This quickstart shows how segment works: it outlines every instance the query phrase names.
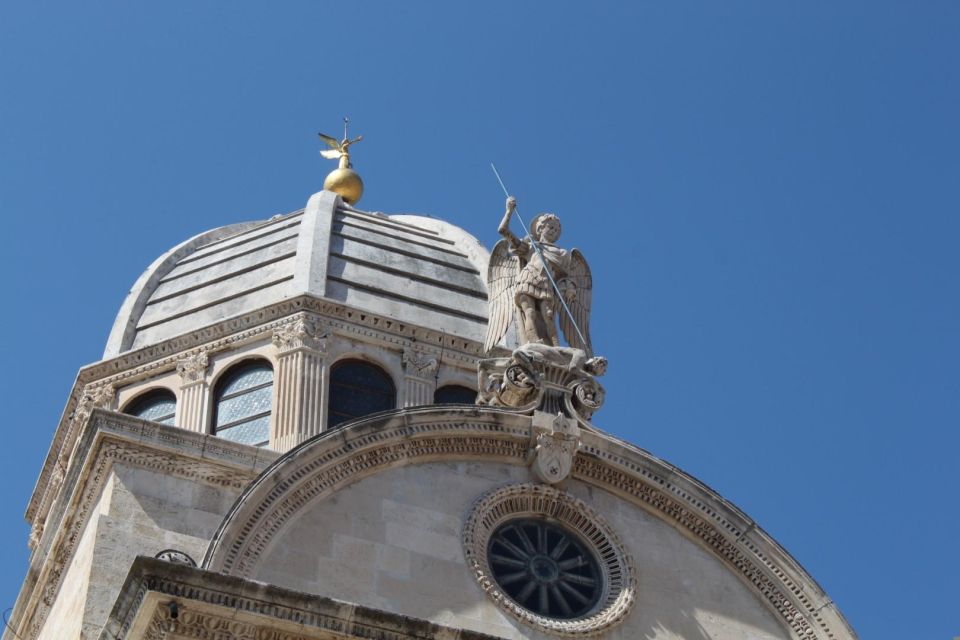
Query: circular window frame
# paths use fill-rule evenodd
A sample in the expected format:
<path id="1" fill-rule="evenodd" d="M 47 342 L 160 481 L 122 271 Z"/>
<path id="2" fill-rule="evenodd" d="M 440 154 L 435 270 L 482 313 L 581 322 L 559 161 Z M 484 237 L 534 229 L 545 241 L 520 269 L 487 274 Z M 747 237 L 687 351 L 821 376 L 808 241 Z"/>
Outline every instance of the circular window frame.
<path id="1" fill-rule="evenodd" d="M 517 484 L 498 488 L 480 497 L 474 505 L 463 529 L 462 539 L 467 563 L 481 587 L 499 607 L 521 622 L 545 632 L 573 637 L 580 637 L 602 633 L 621 622 L 632 607 L 635 600 L 636 582 L 632 559 L 617 535 L 602 516 L 581 500 L 570 494 L 545 485 L 531 484 Z M 491 536 L 509 521 L 527 518 L 541 519 L 558 526 L 577 538 L 597 562 L 602 579 L 601 593 L 596 606 L 582 617 L 566 619 L 543 616 L 515 602 L 498 584 L 489 563 L 488 552 Z"/>

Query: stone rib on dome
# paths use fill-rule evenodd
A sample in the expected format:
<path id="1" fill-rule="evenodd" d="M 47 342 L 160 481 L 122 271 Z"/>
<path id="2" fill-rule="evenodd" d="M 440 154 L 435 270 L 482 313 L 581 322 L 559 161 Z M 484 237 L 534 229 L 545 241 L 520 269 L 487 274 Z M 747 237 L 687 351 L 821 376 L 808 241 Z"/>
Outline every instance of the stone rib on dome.
<path id="1" fill-rule="evenodd" d="M 459 228 L 439 220 L 413 215 L 386 215 L 361 211 L 348 206 L 335 194 L 324 191 L 314 195 L 304 210 L 263 221 L 230 225 L 197 235 L 158 258 L 135 283 L 116 319 L 103 357 L 110 358 L 294 296 L 308 294 L 338 301 L 360 310 L 482 342 L 486 325 L 486 294 L 485 275 L 489 254 L 476 238 Z"/>

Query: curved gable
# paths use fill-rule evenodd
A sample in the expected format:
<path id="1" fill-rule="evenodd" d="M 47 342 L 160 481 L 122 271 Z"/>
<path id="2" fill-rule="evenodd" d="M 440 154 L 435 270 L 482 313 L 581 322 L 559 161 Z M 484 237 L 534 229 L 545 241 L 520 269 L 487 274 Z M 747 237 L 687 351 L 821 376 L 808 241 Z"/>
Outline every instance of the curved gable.
<path id="1" fill-rule="evenodd" d="M 203 567 L 235 576 L 260 580 L 315 594 L 348 596 L 365 605 L 511 637 L 539 637 L 539 633 L 513 619 L 486 594 L 465 560 L 462 538 L 471 507 L 492 489 L 531 482 L 526 463 L 530 440 L 530 418 L 499 410 L 431 407 L 379 414 L 318 436 L 283 456 L 243 493 L 225 519 L 207 551 Z M 635 603 L 623 621 L 609 631 L 615 637 L 657 637 L 854 638 L 852 630 L 813 579 L 750 519 L 703 484 L 661 460 L 600 432 L 583 432 L 582 447 L 562 491 L 587 504 L 610 524 L 623 542 L 636 568 Z"/>

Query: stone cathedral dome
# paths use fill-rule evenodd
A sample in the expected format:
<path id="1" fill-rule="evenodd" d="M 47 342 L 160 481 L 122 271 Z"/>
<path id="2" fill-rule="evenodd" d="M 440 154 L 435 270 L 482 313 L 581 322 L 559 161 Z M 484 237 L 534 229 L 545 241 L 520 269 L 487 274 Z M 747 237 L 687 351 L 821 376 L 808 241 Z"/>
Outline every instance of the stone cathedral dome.
<path id="1" fill-rule="evenodd" d="M 117 316 L 103 356 L 108 358 L 190 332 L 254 309 L 303 294 L 330 299 L 401 322 L 408 322 L 480 342 L 486 327 L 486 271 L 489 254 L 476 238 L 458 227 L 436 219 L 415 215 L 388 215 L 357 210 L 331 192 L 323 191 L 314 196 L 303 210 L 261 221 L 228 225 L 196 235 L 160 256 L 135 283 Z"/>
<path id="2" fill-rule="evenodd" d="M 3 640 L 166 640 L 196 638 L 279 640 L 379 639 L 542 640 L 553 638 L 776 640 L 855 640 L 856 636 L 832 600 L 798 562 L 752 519 L 704 483 L 650 453 L 603 431 L 592 419 L 604 402 L 605 359 L 572 344 L 563 347 L 528 333 L 520 346 L 510 319 L 526 301 L 502 284 L 523 281 L 522 296 L 538 292 L 533 257 L 517 268 L 524 249 L 535 249 L 539 260 L 569 266 L 560 284 L 584 321 L 593 280 L 582 256 L 509 235 L 509 206 L 492 255 L 468 232 L 430 217 L 362 212 L 331 191 L 320 191 L 298 212 L 202 232 L 159 257 L 134 284 L 117 316 L 102 360 L 80 369 L 28 505 L 30 565 Z M 497 339 L 486 336 L 489 314 Z"/>

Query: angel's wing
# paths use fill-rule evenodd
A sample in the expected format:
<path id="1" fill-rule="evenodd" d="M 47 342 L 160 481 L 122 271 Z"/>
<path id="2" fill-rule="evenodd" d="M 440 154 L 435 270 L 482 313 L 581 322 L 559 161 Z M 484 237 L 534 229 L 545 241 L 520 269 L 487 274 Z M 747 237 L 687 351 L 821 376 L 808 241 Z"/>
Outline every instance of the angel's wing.
<path id="1" fill-rule="evenodd" d="M 515 314 L 515 307 L 514 300 L 517 278 L 520 266 L 518 258 L 510 253 L 510 243 L 505 239 L 501 239 L 494 247 L 490 257 L 487 280 L 488 290 L 488 324 L 484 348 L 484 353 L 489 353 L 504 337 Z"/>
<path id="2" fill-rule="evenodd" d="M 321 150 L 320 155 L 328 159 L 339 159 L 343 154 L 337 150 L 329 149 L 327 150 Z"/>
<path id="3" fill-rule="evenodd" d="M 583 336 L 582 341 L 569 315 L 565 311 L 561 311 L 559 321 L 560 326 L 567 343 L 573 347 L 583 350 L 592 355 L 591 340 L 589 330 L 589 320 L 592 298 L 592 278 L 588 264 L 579 250 L 573 249 L 571 253 L 571 266 L 566 278 L 573 283 L 577 294 L 568 305 L 576 324 Z"/>
<path id="4" fill-rule="evenodd" d="M 340 142 L 336 139 L 326 135 L 322 133 L 318 133 L 319 137 L 330 147 L 338 151 L 341 151 L 341 146 Z"/>

